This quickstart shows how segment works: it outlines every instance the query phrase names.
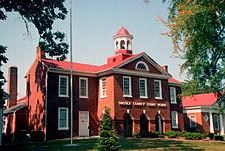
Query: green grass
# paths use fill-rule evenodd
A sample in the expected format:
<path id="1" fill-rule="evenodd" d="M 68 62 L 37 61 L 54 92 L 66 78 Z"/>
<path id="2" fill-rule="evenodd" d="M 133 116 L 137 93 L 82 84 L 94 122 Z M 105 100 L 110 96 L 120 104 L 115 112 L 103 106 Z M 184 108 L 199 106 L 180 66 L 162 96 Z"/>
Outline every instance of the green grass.
<path id="1" fill-rule="evenodd" d="M 179 151 L 177 150 L 183 151 L 184 150 L 193 151 L 191 150 L 200 151 L 205 151 L 203 150 L 212 151 L 225 151 L 225 140 L 224 142 L 216 141 L 190 141 L 170 140 L 160 139 L 138 138 L 122 138 L 120 139 L 120 143 L 122 146 L 122 150 L 142 151 L 161 150 L 174 150 Z M 5 145 L 0 147 L 0 151 L 8 151 L 10 150 L 19 151 L 25 150 L 34 151 L 84 151 L 95 150 L 95 144 L 97 141 L 97 139 L 80 139 L 78 140 L 74 140 L 74 143 L 78 144 L 80 146 L 72 147 L 65 146 L 63 145 L 68 144 L 71 142 L 68 140 L 57 140 L 45 142 L 36 143 L 32 143 L 24 145 Z"/>

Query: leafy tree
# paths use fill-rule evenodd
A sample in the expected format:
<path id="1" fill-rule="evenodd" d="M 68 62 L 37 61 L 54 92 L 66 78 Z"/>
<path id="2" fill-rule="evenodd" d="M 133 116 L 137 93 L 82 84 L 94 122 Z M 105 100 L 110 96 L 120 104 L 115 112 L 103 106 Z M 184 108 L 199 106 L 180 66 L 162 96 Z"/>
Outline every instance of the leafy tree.
<path id="1" fill-rule="evenodd" d="M 58 60 L 64 60 L 66 57 L 67 52 L 68 54 L 68 43 L 67 45 L 64 41 L 65 34 L 58 31 L 54 32 L 52 30 L 52 26 L 55 20 L 58 19 L 64 20 L 67 13 L 67 9 L 64 6 L 64 0 L 0 0 L 0 20 L 3 20 L 2 21 L 7 19 L 7 13 L 12 12 L 14 12 L 19 13 L 24 22 L 28 33 L 29 33 L 29 31 L 28 24 L 31 23 L 35 26 L 38 32 L 39 36 L 39 45 L 41 49 L 42 50 L 49 54 L 50 57 L 56 56 Z M 0 69 L 4 62 L 5 64 L 8 60 L 4 54 L 7 48 L 6 46 L 0 45 Z M 0 100 L 2 100 L 3 84 L 4 86 L 5 80 L 3 74 L 4 73 L 0 70 Z"/>
<path id="2" fill-rule="evenodd" d="M 110 115 L 110 109 L 106 107 L 105 108 L 105 112 L 103 116 L 103 118 L 100 124 L 100 138 L 97 144 L 97 150 L 102 151 L 117 151 L 121 150 L 121 146 L 119 144 L 118 139 L 119 139 L 116 132 L 112 119 Z"/>
<path id="3" fill-rule="evenodd" d="M 169 32 L 165 34 L 172 38 L 173 45 L 174 51 L 177 55 L 182 57 L 185 61 L 181 67 L 181 72 L 186 71 L 189 79 L 183 86 L 183 95 L 190 95 L 194 94 L 214 92 L 220 98 L 220 102 L 224 101 L 225 97 L 223 93 L 225 89 L 225 0 L 163 0 L 163 2 L 170 2 L 168 19 L 166 21 L 160 20 L 169 28 Z"/>

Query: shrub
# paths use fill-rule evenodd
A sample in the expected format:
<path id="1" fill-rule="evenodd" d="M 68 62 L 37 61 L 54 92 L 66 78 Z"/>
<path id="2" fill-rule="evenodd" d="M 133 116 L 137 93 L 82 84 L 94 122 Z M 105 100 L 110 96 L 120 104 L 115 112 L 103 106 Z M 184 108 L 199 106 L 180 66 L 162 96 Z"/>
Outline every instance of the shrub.
<path id="1" fill-rule="evenodd" d="M 219 140 L 223 141 L 224 139 L 224 137 L 220 135 L 216 135 L 215 137 L 214 135 L 215 140 Z"/>
<path id="2" fill-rule="evenodd" d="M 166 136 L 170 138 L 177 138 L 175 137 L 179 136 L 179 132 L 173 131 L 169 131 L 165 133 Z"/>
<path id="3" fill-rule="evenodd" d="M 141 138 L 146 138 L 150 136 L 150 133 L 145 131 L 141 131 L 140 130 L 139 135 Z"/>
<path id="4" fill-rule="evenodd" d="M 209 133 L 207 136 L 208 136 L 212 141 L 214 137 L 214 133 Z"/>
<path id="5" fill-rule="evenodd" d="M 159 136 L 159 132 L 149 132 L 149 137 L 152 138 L 158 138 Z"/>
<path id="6" fill-rule="evenodd" d="M 106 107 L 105 108 L 105 112 L 103 116 L 103 119 L 100 124 L 100 138 L 97 143 L 96 145 L 97 145 L 96 147 L 98 151 L 116 151 L 121 150 L 121 146 L 119 144 L 119 137 L 118 137 L 114 127 L 114 124 L 110 115 L 110 109 Z"/>
<path id="7" fill-rule="evenodd" d="M 45 135 L 43 131 L 32 131 L 30 134 L 30 139 L 33 143 L 34 142 L 44 141 L 44 137 Z"/>
<path id="8" fill-rule="evenodd" d="M 140 133 L 133 133 L 132 136 L 135 137 L 140 138 Z"/>
<path id="9" fill-rule="evenodd" d="M 198 133 L 187 132 L 185 133 L 184 133 L 183 137 L 184 135 L 185 139 L 196 140 L 200 140 L 204 138 L 204 135 L 200 133 Z"/>

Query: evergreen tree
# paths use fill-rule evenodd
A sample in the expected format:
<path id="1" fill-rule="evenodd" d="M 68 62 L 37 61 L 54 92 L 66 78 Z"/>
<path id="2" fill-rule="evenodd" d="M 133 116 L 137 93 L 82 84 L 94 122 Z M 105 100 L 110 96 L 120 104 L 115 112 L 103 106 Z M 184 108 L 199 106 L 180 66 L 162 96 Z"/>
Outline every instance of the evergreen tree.
<path id="1" fill-rule="evenodd" d="M 119 144 L 119 138 L 114 127 L 114 124 L 110 115 L 110 108 L 106 107 L 105 108 L 105 112 L 103 116 L 103 118 L 100 124 L 100 138 L 97 144 L 97 150 L 102 151 L 117 151 L 121 150 L 121 146 Z"/>

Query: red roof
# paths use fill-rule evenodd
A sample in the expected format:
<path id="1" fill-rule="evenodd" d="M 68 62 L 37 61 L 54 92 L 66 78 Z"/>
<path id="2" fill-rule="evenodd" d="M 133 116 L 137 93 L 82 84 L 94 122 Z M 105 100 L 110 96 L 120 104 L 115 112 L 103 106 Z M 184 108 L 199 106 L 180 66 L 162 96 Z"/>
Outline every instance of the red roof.
<path id="1" fill-rule="evenodd" d="M 122 26 L 117 32 L 116 35 L 130 35 L 130 34 L 127 29 Z"/>
<path id="2" fill-rule="evenodd" d="M 144 53 L 140 53 L 138 54 L 132 55 L 126 59 L 113 63 L 105 64 L 100 66 L 85 64 L 81 63 L 73 62 L 73 71 L 83 72 L 90 73 L 97 73 L 112 69 L 113 68 L 123 63 L 140 55 Z M 59 61 L 51 59 L 41 59 L 42 62 L 46 65 L 51 68 L 55 68 L 65 70 L 70 70 L 70 62 L 66 61 Z"/>
<path id="3" fill-rule="evenodd" d="M 181 85 L 183 83 L 173 78 L 169 78 L 168 81 L 169 83 L 173 83 Z"/>
<path id="4" fill-rule="evenodd" d="M 212 104 L 216 103 L 217 99 L 218 99 L 216 95 L 217 94 L 211 93 L 207 93 L 209 94 L 201 94 L 189 96 L 182 97 L 182 103 L 183 107 L 187 107 L 202 106 L 209 106 L 207 107 L 214 105 Z"/>

